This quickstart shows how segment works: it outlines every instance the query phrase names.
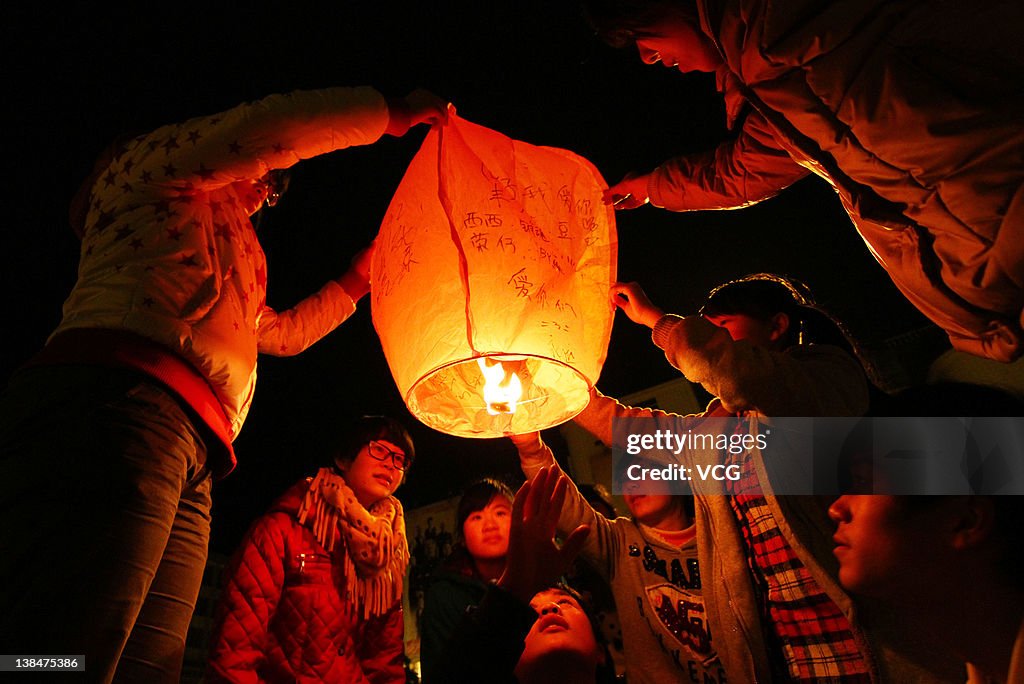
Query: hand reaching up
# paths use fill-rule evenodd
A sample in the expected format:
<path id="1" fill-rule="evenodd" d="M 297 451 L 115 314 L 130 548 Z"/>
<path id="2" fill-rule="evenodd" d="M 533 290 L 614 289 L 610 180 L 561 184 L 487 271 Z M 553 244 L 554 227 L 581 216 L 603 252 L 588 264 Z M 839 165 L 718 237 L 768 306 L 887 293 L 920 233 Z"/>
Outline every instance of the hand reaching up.
<path id="1" fill-rule="evenodd" d="M 385 132 L 396 137 L 405 135 L 413 126 L 422 123 L 435 124 L 447 118 L 448 104 L 445 100 L 425 89 L 416 89 L 403 98 L 388 99 L 389 117 L 389 122 Z"/>
<path id="2" fill-rule="evenodd" d="M 375 245 L 372 241 L 369 246 L 357 253 L 352 259 L 348 270 L 338 281 L 350 296 L 354 302 L 358 300 L 370 290 L 370 271 Z"/>
<path id="3" fill-rule="evenodd" d="M 639 285 L 634 282 L 629 283 L 615 283 L 611 289 L 611 299 L 616 306 L 622 309 L 631 320 L 637 323 L 653 329 L 664 314 L 662 310 L 653 304 Z"/>
<path id="4" fill-rule="evenodd" d="M 565 502 L 568 480 L 555 464 L 541 469 L 533 479 L 524 483 L 517 493 L 514 500 L 505 572 L 498 582 L 499 586 L 528 603 L 537 592 L 554 585 L 567 570 L 582 548 L 590 529 L 588 525 L 581 525 L 571 532 L 561 546 L 554 539 L 559 514 Z"/>
<path id="5" fill-rule="evenodd" d="M 431 92 L 421 88 L 411 92 L 404 98 L 411 112 L 410 127 L 422 123 L 428 123 L 433 124 L 446 119 L 448 105 L 447 101 Z"/>

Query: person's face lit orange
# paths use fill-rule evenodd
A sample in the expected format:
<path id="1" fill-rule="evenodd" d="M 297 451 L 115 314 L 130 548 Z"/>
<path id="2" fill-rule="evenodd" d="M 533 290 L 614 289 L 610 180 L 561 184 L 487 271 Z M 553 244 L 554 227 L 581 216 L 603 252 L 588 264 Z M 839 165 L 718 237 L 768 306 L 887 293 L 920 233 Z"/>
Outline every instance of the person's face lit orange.
<path id="1" fill-rule="evenodd" d="M 504 496 L 496 494 L 484 508 L 469 515 L 463 524 L 463 539 L 467 550 L 471 557 L 478 560 L 498 560 L 507 556 L 512 505 Z"/>
<path id="2" fill-rule="evenodd" d="M 385 440 L 374 440 L 369 444 L 365 445 L 349 464 L 338 463 L 347 485 L 351 488 L 357 499 L 366 509 L 378 501 L 393 494 L 402 481 L 403 473 L 395 464 L 395 457 L 391 454 L 398 454 L 400 460 L 405 458 L 403 449 Z M 371 444 L 386 457 L 380 458 L 370 453 Z"/>
<path id="3" fill-rule="evenodd" d="M 721 314 L 719 315 L 708 315 L 704 318 L 716 326 L 726 329 L 734 341 L 745 340 L 756 346 L 771 349 L 785 331 L 780 331 L 769 322 L 763 321 L 744 314 Z"/>
<path id="4" fill-rule="evenodd" d="M 880 598 L 911 599 L 932 573 L 940 572 L 950 547 L 944 540 L 944 532 L 955 528 L 950 506 L 943 503 L 914 509 L 900 502 L 898 497 L 886 495 L 842 495 L 829 507 L 829 515 L 837 525 L 833 552 L 839 562 L 839 579 L 844 588 L 854 593 Z"/>
<path id="5" fill-rule="evenodd" d="M 683 511 L 682 497 L 673 494 L 668 483 L 660 481 L 628 482 L 623 486 L 623 498 L 631 514 L 636 521 L 648 526 L 661 529 L 674 530 L 687 522 L 688 518 Z"/>
<path id="6" fill-rule="evenodd" d="M 722 63 L 722 58 L 713 44 L 700 30 L 698 26 L 683 15 L 673 12 L 668 12 L 656 22 L 637 34 L 636 43 L 642 61 L 648 64 L 662 63 L 666 67 L 675 68 L 684 73 L 691 72 L 714 72 Z"/>
<path id="7" fill-rule="evenodd" d="M 520 677 L 548 657 L 579 659 L 589 669 L 603 662 L 603 653 L 597 642 L 587 615 L 576 599 L 567 593 L 558 589 L 549 589 L 537 593 L 530 602 L 530 607 L 537 611 L 538 617 L 525 639 L 524 649 L 516 668 L 516 674 Z"/>

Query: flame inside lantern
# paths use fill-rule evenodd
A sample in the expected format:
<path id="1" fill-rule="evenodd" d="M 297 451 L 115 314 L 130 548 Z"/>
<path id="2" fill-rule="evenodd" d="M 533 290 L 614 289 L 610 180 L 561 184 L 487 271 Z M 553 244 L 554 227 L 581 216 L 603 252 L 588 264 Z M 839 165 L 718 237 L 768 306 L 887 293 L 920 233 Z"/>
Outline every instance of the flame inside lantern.
<path id="1" fill-rule="evenodd" d="M 510 414 L 515 413 L 517 404 L 522 394 L 522 385 L 520 379 L 516 373 L 504 367 L 500 361 L 493 361 L 488 358 L 480 357 L 477 361 L 485 380 L 483 394 L 488 413 L 492 415 Z"/>

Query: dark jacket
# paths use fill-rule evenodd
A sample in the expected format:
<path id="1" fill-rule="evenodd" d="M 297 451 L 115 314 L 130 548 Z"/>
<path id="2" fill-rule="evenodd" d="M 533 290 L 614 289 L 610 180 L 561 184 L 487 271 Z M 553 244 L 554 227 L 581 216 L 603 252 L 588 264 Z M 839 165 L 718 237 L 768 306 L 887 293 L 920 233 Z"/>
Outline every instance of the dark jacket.
<path id="1" fill-rule="evenodd" d="M 462 621 L 468 607 L 478 605 L 484 596 L 487 585 L 474 571 L 470 558 L 462 548 L 451 555 L 433 575 L 425 595 L 420 627 L 421 644 L 420 649 L 422 675 L 425 684 L 446 681 L 436 677 L 443 655 L 457 627 Z"/>
<path id="2" fill-rule="evenodd" d="M 513 673 L 525 647 L 525 640 L 538 615 L 531 607 L 495 585 L 486 588 L 478 604 L 464 612 L 452 633 L 444 651 L 434 667 L 432 678 L 424 682 L 468 683 L 515 684 L 519 681 Z"/>

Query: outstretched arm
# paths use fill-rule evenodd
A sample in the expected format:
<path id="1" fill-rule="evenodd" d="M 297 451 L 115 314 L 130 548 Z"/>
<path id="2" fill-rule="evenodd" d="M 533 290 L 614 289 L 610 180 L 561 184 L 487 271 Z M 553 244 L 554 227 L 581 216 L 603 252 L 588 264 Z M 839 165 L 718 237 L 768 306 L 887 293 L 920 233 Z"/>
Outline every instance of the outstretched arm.
<path id="1" fill-rule="evenodd" d="M 633 209 L 649 202 L 655 206 L 675 211 L 737 208 L 750 205 L 773 196 L 811 172 L 795 162 L 787 152 L 778 145 L 770 127 L 760 114 L 751 112 L 737 137 L 709 151 L 681 156 L 667 161 L 650 173 L 629 175 L 606 191 L 604 201 L 618 209 Z"/>
<path id="2" fill-rule="evenodd" d="M 567 534 L 581 526 L 587 526 L 591 531 L 584 544 L 582 553 L 590 563 L 607 577 L 611 571 L 613 560 L 620 551 L 624 537 L 619 531 L 616 521 L 610 521 L 595 511 L 556 462 L 552 450 L 543 441 L 539 432 L 511 436 L 518 450 L 522 469 L 528 480 L 532 480 L 547 468 L 555 469 L 566 477 L 566 494 L 560 513 L 557 526 L 560 533 Z"/>
<path id="3" fill-rule="evenodd" d="M 200 191 L 210 191 L 237 181 L 259 179 L 270 170 L 287 168 L 301 160 L 349 147 L 371 144 L 384 134 L 401 135 L 418 123 L 430 123 L 443 119 L 446 111 L 444 101 L 425 90 L 417 90 L 404 97 L 388 101 L 375 89 L 368 87 L 337 87 L 270 95 L 258 101 L 245 103 L 211 116 L 197 117 L 179 124 L 168 125 L 129 141 L 111 171 L 118 173 L 118 187 L 123 182 L 139 194 L 170 195 L 173 199 Z"/>
<path id="4" fill-rule="evenodd" d="M 278 312 L 265 306 L 259 317 L 259 352 L 278 356 L 290 356 L 301 352 L 335 329 L 355 311 L 356 302 L 370 290 L 370 265 L 374 248 L 373 243 L 354 257 L 348 270 L 341 278 L 329 282 L 317 293 L 303 300 L 289 310 Z"/>
<path id="5" fill-rule="evenodd" d="M 867 381 L 857 359 L 837 348 L 824 345 L 808 345 L 783 352 L 771 350 L 743 339 L 733 340 L 728 330 L 713 324 L 701 316 L 667 315 L 650 301 L 637 283 L 616 283 L 611 289 L 612 301 L 633 321 L 652 329 L 652 341 L 665 352 L 667 360 L 692 382 L 698 383 L 719 399 L 729 412 L 754 410 L 770 416 L 857 415 L 867 409 Z M 620 418 L 628 417 L 624 407 L 606 407 Z M 602 426 L 602 432 L 596 434 L 604 441 L 610 428 Z M 595 408 L 593 400 L 585 413 Z"/>
<path id="6" fill-rule="evenodd" d="M 579 554 L 591 528 L 584 523 L 569 532 L 561 546 L 554 539 L 560 512 L 567 500 L 572 483 L 556 464 L 551 464 L 538 471 L 533 478 L 523 484 L 514 499 L 506 565 L 497 585 L 528 603 L 536 593 L 555 584 Z"/>
<path id="7" fill-rule="evenodd" d="M 416 89 L 403 98 L 388 99 L 388 105 L 390 119 L 385 133 L 394 136 L 402 136 L 412 127 L 421 123 L 433 124 L 443 120 L 447 115 L 448 105 L 443 99 L 424 89 Z"/>

